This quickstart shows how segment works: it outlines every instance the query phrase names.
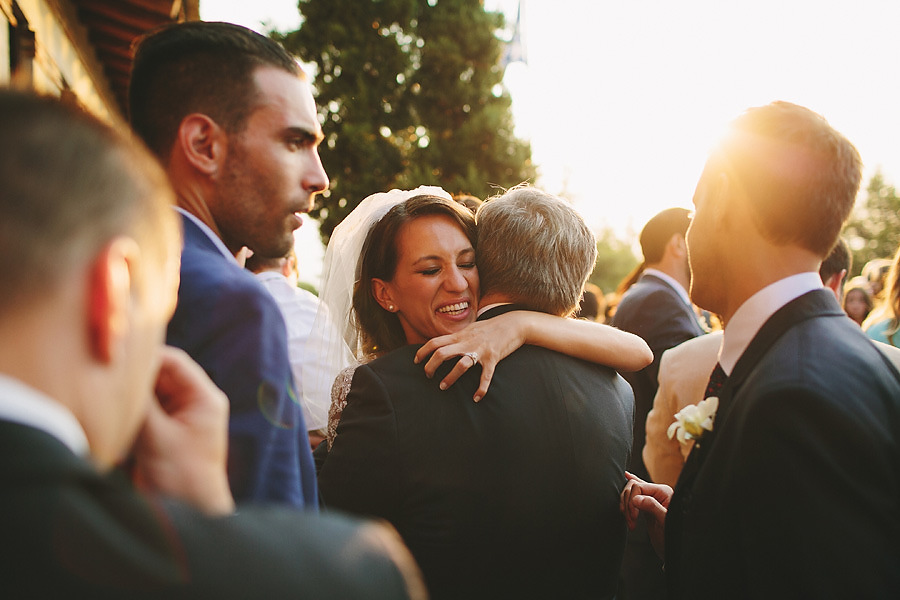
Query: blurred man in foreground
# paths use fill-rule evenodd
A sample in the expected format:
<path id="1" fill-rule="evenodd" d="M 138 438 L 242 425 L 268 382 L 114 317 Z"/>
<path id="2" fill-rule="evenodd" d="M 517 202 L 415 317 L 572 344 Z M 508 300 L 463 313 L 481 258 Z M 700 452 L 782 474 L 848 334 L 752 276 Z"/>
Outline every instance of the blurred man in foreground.
<path id="1" fill-rule="evenodd" d="M 161 169 L 146 151 L 82 113 L 54 101 L 0 90 L 0 250 L 16 259 L 0 262 L 0 476 L 4 482 L 0 502 L 0 581 L 24 597 L 156 598 L 343 597 L 404 598 L 422 590 L 410 558 L 391 532 L 375 525 L 284 510 L 245 509 L 236 515 L 225 472 L 227 400 L 182 351 L 163 347 L 162 341 L 175 301 L 181 240 L 171 190 Z M 137 489 L 113 467 L 127 456 Z"/>

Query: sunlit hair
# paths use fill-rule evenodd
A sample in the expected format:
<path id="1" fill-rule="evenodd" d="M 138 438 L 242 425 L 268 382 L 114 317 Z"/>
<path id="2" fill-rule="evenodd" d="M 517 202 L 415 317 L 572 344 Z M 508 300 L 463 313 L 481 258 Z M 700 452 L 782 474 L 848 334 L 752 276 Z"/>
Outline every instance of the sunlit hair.
<path id="1" fill-rule="evenodd" d="M 889 320 L 888 326 L 884 332 L 885 336 L 890 338 L 897 334 L 900 329 L 900 246 L 896 252 L 885 282 L 885 288 L 886 292 L 883 300 L 886 310 L 885 315 Z M 891 343 L 896 345 L 896 341 Z"/>
<path id="2" fill-rule="evenodd" d="M 482 294 L 496 293 L 508 296 L 516 303 L 533 310 L 556 315 L 569 315 L 577 306 L 584 284 L 594 267 L 597 254 L 596 239 L 579 214 L 565 201 L 533 187 L 520 186 L 485 202 L 478 211 L 478 245 L 476 251 Z"/>
<path id="3" fill-rule="evenodd" d="M 4 313 L 15 304 L 52 293 L 67 273 L 91 260 L 102 247 L 117 236 L 126 235 L 138 242 L 144 262 L 157 260 L 163 266 L 180 252 L 180 233 L 175 212 L 171 208 L 175 198 L 165 175 L 156 161 L 141 145 L 102 124 L 79 108 L 64 104 L 56 99 L 0 90 L 0 246 L 0 251 L 8 258 L 0 263 L 0 313 Z M 136 277 L 135 286 L 139 289 L 152 282 L 144 275 Z"/>
<path id="4" fill-rule="evenodd" d="M 137 42 L 129 89 L 129 114 L 132 126 L 154 153 L 163 159 L 167 158 L 182 120 L 191 113 L 206 114 L 229 134 L 240 133 L 255 106 L 258 93 L 253 76 L 257 68 L 267 66 L 277 68 L 299 77 L 305 77 L 294 58 L 276 42 L 241 26 L 225 23 L 195 21 L 169 25 L 148 34 Z"/>
<path id="5" fill-rule="evenodd" d="M 418 195 L 395 206 L 373 226 L 367 237 L 360 260 L 360 275 L 354 287 L 353 304 L 356 321 L 361 333 L 363 352 L 367 355 L 380 355 L 408 344 L 398 315 L 382 308 L 373 295 L 372 280 L 376 278 L 391 282 L 396 272 L 399 255 L 397 244 L 403 227 L 418 218 L 433 215 L 446 216 L 456 223 L 475 248 L 476 242 L 475 218 L 467 208 L 452 200 L 430 195 Z"/>
<path id="6" fill-rule="evenodd" d="M 860 185 L 862 164 L 858 152 L 848 140 L 830 126 L 823 117 L 803 107 L 785 102 L 775 102 L 768 105 L 750 109 L 733 121 L 723 140 L 711 156 L 712 176 L 718 170 L 726 172 L 733 183 L 749 202 L 751 214 L 759 231 L 774 243 L 798 245 L 824 258 L 833 247 L 843 223 L 850 214 Z"/>

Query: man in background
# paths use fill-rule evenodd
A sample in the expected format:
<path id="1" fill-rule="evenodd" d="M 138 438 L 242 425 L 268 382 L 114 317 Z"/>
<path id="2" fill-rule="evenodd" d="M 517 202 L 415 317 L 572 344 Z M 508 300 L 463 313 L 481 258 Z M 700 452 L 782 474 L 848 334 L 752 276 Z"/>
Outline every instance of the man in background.
<path id="1" fill-rule="evenodd" d="M 640 275 L 636 282 L 625 290 L 610 324 L 620 329 L 636 334 L 645 340 L 653 351 L 654 361 L 639 372 L 623 374 L 634 390 L 635 410 L 633 448 L 628 470 L 644 479 L 650 479 L 643 458 L 646 420 L 658 388 L 658 375 L 661 356 L 666 350 L 704 333 L 692 306 L 687 290 L 690 284 L 690 274 L 685 237 L 690 221 L 690 212 L 682 208 L 669 208 L 654 216 L 643 228 L 639 237 L 644 259 L 630 279 Z M 665 582 L 661 563 L 642 525 L 628 534 L 619 597 L 624 600 L 647 600 L 665 598 Z"/>
<path id="2" fill-rule="evenodd" d="M 288 350 L 293 374 L 298 393 L 297 397 L 303 411 L 304 420 L 309 431 L 311 449 L 315 449 L 325 438 L 324 431 L 327 425 L 329 406 L 324 404 L 320 406 L 303 394 L 303 371 L 317 368 L 307 357 L 305 350 L 320 303 L 316 296 L 297 286 L 297 257 L 293 247 L 285 257 L 264 258 L 255 253 L 246 260 L 245 267 L 252 272 L 276 301 L 286 323 Z"/>

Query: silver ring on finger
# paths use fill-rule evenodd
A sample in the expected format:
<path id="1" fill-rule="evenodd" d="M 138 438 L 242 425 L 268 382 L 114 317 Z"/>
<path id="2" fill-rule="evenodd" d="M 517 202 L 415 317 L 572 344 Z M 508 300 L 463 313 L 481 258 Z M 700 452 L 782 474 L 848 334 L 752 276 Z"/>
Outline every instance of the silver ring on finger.
<path id="1" fill-rule="evenodd" d="M 469 357 L 472 361 L 472 364 L 470 368 L 475 366 L 477 365 L 479 361 L 479 357 L 477 353 L 475 352 L 467 352 L 462 354 L 465 356 Z"/>

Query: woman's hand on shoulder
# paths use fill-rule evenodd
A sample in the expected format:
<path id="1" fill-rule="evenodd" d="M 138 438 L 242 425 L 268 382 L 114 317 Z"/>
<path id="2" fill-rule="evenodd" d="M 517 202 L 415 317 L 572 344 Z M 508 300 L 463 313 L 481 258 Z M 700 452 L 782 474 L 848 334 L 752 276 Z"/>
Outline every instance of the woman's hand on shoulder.
<path id="1" fill-rule="evenodd" d="M 479 387 L 472 398 L 476 403 L 486 395 L 496 367 L 499 362 L 524 344 L 529 320 L 533 313 L 526 311 L 513 311 L 482 321 L 478 321 L 455 333 L 433 338 L 420 348 L 414 360 L 417 364 L 428 358 L 424 368 L 427 375 L 432 378 L 440 365 L 449 360 L 459 357 L 455 365 L 448 375 L 441 381 L 440 389 L 446 389 L 455 383 L 464 373 L 477 364 L 481 365 L 482 372 Z"/>

